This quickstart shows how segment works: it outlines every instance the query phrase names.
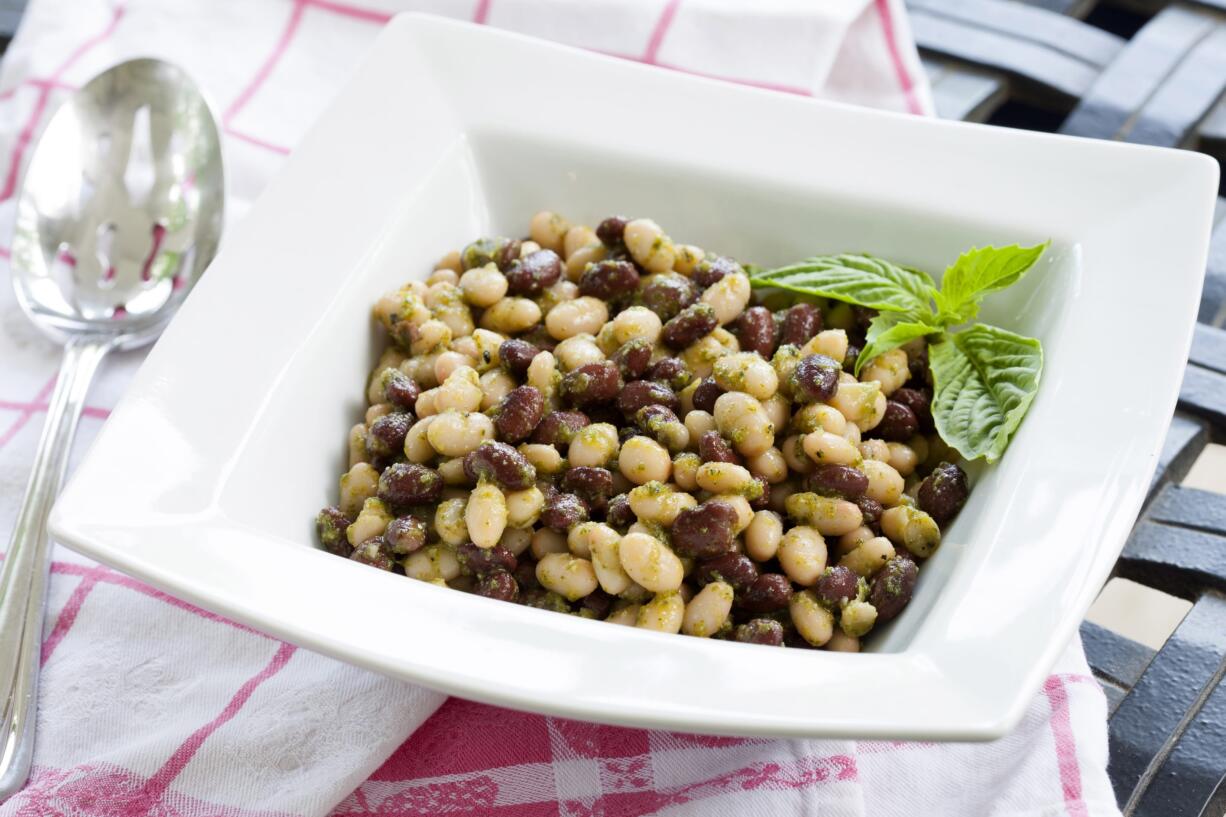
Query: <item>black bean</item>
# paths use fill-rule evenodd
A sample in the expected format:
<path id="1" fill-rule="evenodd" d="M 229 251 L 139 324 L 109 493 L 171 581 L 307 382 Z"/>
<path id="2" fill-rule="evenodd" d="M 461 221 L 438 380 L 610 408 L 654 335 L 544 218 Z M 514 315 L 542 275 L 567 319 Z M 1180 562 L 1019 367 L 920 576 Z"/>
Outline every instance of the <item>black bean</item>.
<path id="1" fill-rule="evenodd" d="M 790 377 L 790 382 L 796 401 L 805 403 L 825 402 L 834 396 L 837 391 L 842 364 L 825 355 L 816 354 L 807 356 L 796 365 Z"/>
<path id="2" fill-rule="evenodd" d="M 758 568 L 752 560 L 740 553 L 730 552 L 697 563 L 695 570 L 695 580 L 702 586 L 714 581 L 722 581 L 731 585 L 736 592 L 743 592 L 756 580 L 759 574 Z"/>
<path id="3" fill-rule="evenodd" d="M 738 319 L 736 327 L 740 345 L 742 350 L 756 352 L 766 360 L 770 360 L 774 353 L 778 343 L 779 329 L 771 312 L 763 306 L 754 306 L 744 311 Z"/>
<path id="4" fill-rule="evenodd" d="M 743 459 L 716 430 L 710 430 L 701 435 L 698 445 L 698 453 L 702 463 L 713 462 L 722 462 L 743 465 Z"/>
<path id="5" fill-rule="evenodd" d="M 639 380 L 626 385 L 617 398 L 617 405 L 620 411 L 628 418 L 634 417 L 638 411 L 646 406 L 657 405 L 665 406 L 674 412 L 679 409 L 679 401 L 676 394 L 666 385 L 656 382 L 644 380 Z"/>
<path id="6" fill-rule="evenodd" d="M 913 355 L 909 354 L 908 365 L 911 378 L 919 384 L 927 383 L 929 379 L 929 352 L 926 342 L 919 351 Z"/>
<path id="7" fill-rule="evenodd" d="M 378 497 L 388 504 L 399 507 L 422 504 L 429 504 L 439 500 L 444 486 L 443 479 L 438 472 L 422 465 L 409 463 L 394 463 L 381 473 L 378 484 Z"/>
<path id="8" fill-rule="evenodd" d="M 903 403 L 893 400 L 887 400 L 885 412 L 880 422 L 872 431 L 872 436 L 889 441 L 902 442 L 908 440 L 918 432 L 918 421 L 914 413 Z"/>
<path id="9" fill-rule="evenodd" d="M 401 516 L 391 521 L 385 530 L 383 535 L 388 547 L 393 554 L 404 555 L 417 551 L 427 543 L 427 527 L 424 521 L 412 516 Z"/>
<path id="10" fill-rule="evenodd" d="M 626 494 L 620 494 L 609 500 L 606 510 L 606 523 L 623 532 L 636 521 L 636 516 L 631 508 Z"/>
<path id="11" fill-rule="evenodd" d="M 664 383 L 675 391 L 679 391 L 690 383 L 692 376 L 685 362 L 678 358 L 671 357 L 661 359 L 650 365 L 644 374 L 644 379 Z"/>
<path id="12" fill-rule="evenodd" d="M 494 441 L 486 441 L 465 456 L 463 464 L 465 473 L 472 481 L 490 480 L 505 491 L 519 491 L 533 486 L 536 480 L 536 469 L 520 452 L 506 443 Z"/>
<path id="13" fill-rule="evenodd" d="M 494 419 L 494 423 L 497 434 L 504 440 L 510 443 L 518 443 L 528 438 L 539 427 L 544 407 L 544 401 L 539 391 L 531 386 L 520 386 L 508 393 L 499 403 Z"/>
<path id="14" fill-rule="evenodd" d="M 393 559 L 382 536 L 377 536 L 369 539 L 355 547 L 349 557 L 351 560 L 387 571 L 391 571 L 395 564 Z"/>
<path id="15" fill-rule="evenodd" d="M 535 295 L 555 283 L 560 277 L 562 269 L 562 260 L 553 250 L 543 249 L 532 253 L 513 262 L 505 273 L 508 284 L 508 293 L 512 295 Z"/>
<path id="16" fill-rule="evenodd" d="M 575 494 L 586 503 L 591 510 L 600 513 L 604 511 L 613 492 L 614 482 L 612 473 L 603 467 L 575 466 L 568 469 L 563 476 L 561 484 L 562 491 Z"/>
<path id="17" fill-rule="evenodd" d="M 702 259 L 695 267 L 691 275 L 692 280 L 701 287 L 705 288 L 721 280 L 728 275 L 743 272 L 741 265 L 731 258 L 719 256 Z"/>
<path id="18" fill-rule="evenodd" d="M 853 343 L 849 343 L 848 347 L 843 360 L 843 370 L 850 374 L 854 374 L 856 362 L 862 350 L 862 346 Z"/>
<path id="19" fill-rule="evenodd" d="M 807 479 L 809 490 L 822 496 L 837 497 L 849 500 L 854 500 L 863 495 L 868 488 L 868 477 L 862 471 L 850 466 L 828 464 L 817 466 Z"/>
<path id="20" fill-rule="evenodd" d="M 562 380 L 561 391 L 575 405 L 581 407 L 613 401 L 617 397 L 623 386 L 623 382 L 617 365 L 609 360 L 585 364 L 567 373 Z"/>
<path id="21" fill-rule="evenodd" d="M 560 446 L 567 446 L 579 430 L 589 425 L 591 421 L 587 415 L 579 411 L 554 411 L 544 417 L 536 428 L 531 439 L 531 443 Z"/>
<path id="22" fill-rule="evenodd" d="M 512 575 L 519 589 L 526 591 L 531 590 L 538 589 L 540 585 L 535 572 L 535 562 L 527 557 L 531 554 L 524 553 L 518 561 L 516 568 L 512 571 Z"/>
<path id="23" fill-rule="evenodd" d="M 921 431 L 928 432 L 933 431 L 933 420 L 931 412 L 930 395 L 924 390 L 903 387 L 898 389 L 891 395 L 890 399 L 908 407 L 914 415 L 918 423 L 918 427 Z"/>
<path id="24" fill-rule="evenodd" d="M 739 642 L 773 646 L 783 646 L 784 638 L 784 628 L 778 621 L 762 618 L 757 618 L 736 627 L 733 638 Z"/>
<path id="25" fill-rule="evenodd" d="M 873 578 L 869 595 L 869 601 L 877 610 L 876 624 L 880 624 L 894 619 L 904 609 L 911 599 L 918 576 L 918 568 L 910 558 L 896 558 L 888 562 Z"/>
<path id="26" fill-rule="evenodd" d="M 322 509 L 316 517 L 316 529 L 319 540 L 326 550 L 337 555 L 348 557 L 352 551 L 351 547 L 346 537 L 346 531 L 352 521 L 338 507 L 330 506 Z"/>
<path id="27" fill-rule="evenodd" d="M 608 613 L 612 605 L 612 597 L 602 589 L 598 588 L 590 594 L 584 597 L 580 603 L 582 609 L 591 613 L 594 618 L 603 619 Z"/>
<path id="28" fill-rule="evenodd" d="M 461 265 L 465 271 L 475 268 L 482 267 L 492 262 L 497 262 L 500 253 L 508 242 L 508 238 L 498 237 L 488 237 L 479 239 L 466 246 L 461 253 Z"/>
<path id="29" fill-rule="evenodd" d="M 610 301 L 635 291 L 639 285 L 640 277 L 634 265 L 628 261 L 607 259 L 588 266 L 583 272 L 578 283 L 580 295 L 592 296 L 604 301 Z"/>
<path id="30" fill-rule="evenodd" d="M 880 517 L 884 509 L 880 502 L 867 496 L 861 496 L 854 499 L 855 504 L 859 507 L 862 513 L 862 521 L 864 526 L 872 526 L 876 524 Z"/>
<path id="31" fill-rule="evenodd" d="M 598 239 L 607 246 L 612 246 L 622 242 L 625 227 L 631 219 L 623 216 L 610 216 L 599 223 L 595 231 Z"/>
<path id="32" fill-rule="evenodd" d="M 859 576 L 848 567 L 841 565 L 836 565 L 825 570 L 822 576 L 818 579 L 813 588 L 815 595 L 822 604 L 832 609 L 838 609 L 842 603 L 855 599 L 859 589 Z"/>
<path id="33" fill-rule="evenodd" d="M 852 313 L 854 317 L 856 327 L 862 332 L 866 332 L 873 319 L 878 315 L 878 311 L 871 308 L 859 306 L 852 306 Z"/>
<path id="34" fill-rule="evenodd" d="M 735 526 L 738 520 L 737 510 L 731 505 L 720 500 L 711 500 L 697 507 L 684 510 L 678 514 L 671 529 L 673 549 L 680 555 L 703 559 L 709 559 L 731 550 L 735 537 Z"/>
<path id="35" fill-rule="evenodd" d="M 588 507 L 582 499 L 573 493 L 563 493 L 559 492 L 547 498 L 540 519 L 541 524 L 560 533 L 567 533 L 574 525 L 587 521 L 589 517 Z"/>
<path id="36" fill-rule="evenodd" d="M 694 409 L 713 414 L 716 400 L 724 393 L 724 389 L 718 385 L 714 378 L 708 377 L 697 386 L 692 395 L 692 401 Z"/>
<path id="37" fill-rule="evenodd" d="M 558 341 L 548 334 L 548 331 L 543 324 L 539 323 L 520 335 L 519 339 L 531 344 L 541 351 L 553 351 L 557 345 Z"/>
<path id="38" fill-rule="evenodd" d="M 511 574 L 503 571 L 495 571 L 480 578 L 474 586 L 473 592 L 478 595 L 497 600 L 512 602 L 517 600 L 519 593 L 518 584 Z"/>
<path id="39" fill-rule="evenodd" d="M 522 339 L 509 339 L 499 345 L 499 357 L 501 364 L 509 373 L 521 377 L 525 375 L 533 359 L 541 350 L 534 345 Z"/>
<path id="40" fill-rule="evenodd" d="M 496 263 L 499 270 L 505 273 L 510 267 L 513 262 L 520 258 L 523 243 L 523 239 L 510 239 L 502 248 L 498 253 L 496 259 Z"/>
<path id="41" fill-rule="evenodd" d="M 628 341 L 616 350 L 609 359 L 617 365 L 623 379 L 627 381 L 639 379 L 647 370 L 650 363 L 653 347 L 652 343 L 645 338 L 635 338 Z"/>
<path id="42" fill-rule="evenodd" d="M 415 419 L 412 414 L 405 412 L 394 412 L 379 417 L 368 427 L 365 441 L 366 451 L 377 457 L 392 457 L 403 452 L 405 438 Z"/>
<path id="43" fill-rule="evenodd" d="M 801 303 L 792 306 L 783 313 L 780 331 L 780 345 L 788 344 L 802 346 L 821 331 L 823 326 L 822 316 L 819 310 L 811 304 Z"/>
<path id="44" fill-rule="evenodd" d="M 926 512 L 940 525 L 944 525 L 955 516 L 965 503 L 969 494 L 969 487 L 966 474 L 958 465 L 942 461 L 921 484 L 917 495 L 919 507 Z"/>
<path id="45" fill-rule="evenodd" d="M 663 328 L 662 337 L 664 343 L 673 348 L 683 349 L 705 336 L 718 326 L 718 320 L 713 308 L 704 303 L 696 303 L 686 308 L 676 316 L 667 321 Z"/>
<path id="46" fill-rule="evenodd" d="M 421 392 L 420 386 L 409 376 L 398 370 L 395 370 L 387 376 L 385 383 L 385 393 L 389 402 L 398 407 L 408 409 L 414 409 L 417 399 Z"/>
<path id="47" fill-rule="evenodd" d="M 698 289 L 691 280 L 678 274 L 667 273 L 654 276 L 642 287 L 641 299 L 644 306 L 656 314 L 663 322 L 672 319 L 696 301 L 699 295 Z"/>
<path id="48" fill-rule="evenodd" d="M 792 593 L 790 581 L 783 574 L 770 573 L 760 575 L 741 595 L 738 601 L 742 608 L 752 613 L 769 613 L 786 608 Z"/>
<path id="49" fill-rule="evenodd" d="M 469 541 L 456 547 L 456 556 L 462 567 L 469 572 L 479 576 L 483 576 L 498 571 L 509 573 L 515 570 L 517 563 L 516 557 L 507 549 L 499 545 L 486 549 L 481 548 Z"/>

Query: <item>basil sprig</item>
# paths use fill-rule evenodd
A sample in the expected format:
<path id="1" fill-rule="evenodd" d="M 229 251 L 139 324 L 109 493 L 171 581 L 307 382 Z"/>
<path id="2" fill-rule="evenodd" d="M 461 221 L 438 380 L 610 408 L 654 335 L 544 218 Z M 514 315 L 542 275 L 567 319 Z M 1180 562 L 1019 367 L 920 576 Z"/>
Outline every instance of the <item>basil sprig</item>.
<path id="1" fill-rule="evenodd" d="M 1048 244 L 1029 247 L 1011 246 L 974 248 L 960 256 L 945 272 L 939 290 L 927 273 L 866 255 L 821 256 L 769 271 L 754 270 L 750 279 L 755 287 L 773 287 L 875 309 L 879 313 L 871 322 L 855 368 L 857 374 L 869 360 L 919 337 L 929 337 L 929 363 L 934 382 L 933 415 L 940 437 L 969 461 L 981 457 L 991 464 L 1001 456 L 1037 393 L 1044 358 L 1040 341 L 982 323 L 974 323 L 984 296 L 1013 285 L 1036 263 Z"/>

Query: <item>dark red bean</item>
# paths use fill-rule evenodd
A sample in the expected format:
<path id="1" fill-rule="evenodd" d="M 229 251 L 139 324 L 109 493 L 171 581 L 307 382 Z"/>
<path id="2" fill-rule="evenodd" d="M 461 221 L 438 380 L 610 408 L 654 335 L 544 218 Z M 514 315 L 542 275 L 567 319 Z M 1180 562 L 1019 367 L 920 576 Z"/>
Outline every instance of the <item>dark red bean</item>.
<path id="1" fill-rule="evenodd" d="M 818 579 L 813 588 L 815 595 L 822 604 L 832 609 L 838 609 L 841 603 L 855 599 L 859 589 L 859 578 L 856 573 L 846 566 L 837 565 L 824 571 L 823 575 Z"/>
<path id="2" fill-rule="evenodd" d="M 622 242 L 625 227 L 631 219 L 623 216 L 611 216 L 601 221 L 596 228 L 595 232 L 598 239 L 607 246 L 613 246 Z"/>
<path id="3" fill-rule="evenodd" d="M 526 553 L 518 561 L 516 568 L 512 571 L 512 575 L 519 589 L 526 591 L 541 588 L 535 572 L 535 562 L 529 558 L 530 554 Z"/>
<path id="4" fill-rule="evenodd" d="M 614 403 L 610 403 L 588 406 L 585 410 L 590 419 L 593 424 L 604 423 L 618 427 L 624 422 L 620 412 Z"/>
<path id="5" fill-rule="evenodd" d="M 690 279 L 677 274 L 666 273 L 652 277 L 642 288 L 641 297 L 644 306 L 653 312 L 663 321 L 668 321 L 696 302 L 699 295 L 698 289 Z"/>
<path id="6" fill-rule="evenodd" d="M 444 486 L 443 479 L 438 472 L 422 465 L 407 463 L 396 463 L 391 465 L 381 474 L 378 484 L 378 498 L 389 504 L 398 507 L 421 504 L 429 504 L 439 500 Z"/>
<path id="7" fill-rule="evenodd" d="M 754 480 L 758 483 L 760 493 L 755 497 L 749 500 L 750 508 L 756 511 L 770 509 L 771 495 L 771 485 L 763 476 L 754 476 Z M 747 496 L 753 496 L 751 491 Z"/>
<path id="8" fill-rule="evenodd" d="M 849 343 L 847 351 L 844 356 L 843 363 L 843 370 L 850 374 L 854 374 L 856 362 L 862 350 L 860 345 Z"/>
<path id="9" fill-rule="evenodd" d="M 390 522 L 383 535 L 388 547 L 393 554 L 404 555 L 417 551 L 427 543 L 427 527 L 424 521 L 412 516 L 401 516 Z"/>
<path id="10" fill-rule="evenodd" d="M 683 349 L 708 334 L 718 326 L 718 320 L 712 307 L 704 303 L 697 303 L 686 308 L 676 316 L 667 321 L 663 327 L 662 338 L 665 344 L 676 349 Z"/>
<path id="11" fill-rule="evenodd" d="M 327 551 L 347 558 L 351 553 L 352 549 L 346 537 L 346 531 L 352 521 L 338 507 L 330 506 L 322 509 L 316 517 L 316 531 L 321 544 Z"/>
<path id="12" fill-rule="evenodd" d="M 650 365 L 644 374 L 644 379 L 663 383 L 678 392 L 690 383 L 692 376 L 685 362 L 678 358 L 669 357 L 661 359 Z"/>
<path id="13" fill-rule="evenodd" d="M 624 531 L 636 521 L 636 516 L 631 508 L 626 494 L 620 494 L 609 500 L 606 510 L 606 523 L 620 531 Z"/>
<path id="14" fill-rule="evenodd" d="M 639 285 L 640 277 L 634 265 L 628 261 L 607 259 L 588 266 L 583 272 L 578 283 L 580 295 L 592 296 L 604 301 L 610 301 L 635 291 Z"/>
<path id="15" fill-rule="evenodd" d="M 609 402 L 617 397 L 623 386 L 623 382 L 617 365 L 609 360 L 585 364 L 567 373 L 562 380 L 561 389 L 563 394 L 575 405 L 580 407 Z"/>
<path id="16" fill-rule="evenodd" d="M 385 542 L 380 535 L 369 539 L 355 547 L 349 557 L 351 560 L 383 570 L 390 571 L 394 568 L 394 560 L 389 552 Z"/>
<path id="17" fill-rule="evenodd" d="M 872 526 L 877 523 L 884 509 L 881 503 L 867 496 L 861 496 L 854 500 L 855 504 L 859 507 L 862 513 L 862 521 L 865 526 Z"/>
<path id="18" fill-rule="evenodd" d="M 842 364 L 825 355 L 815 354 L 803 358 L 794 369 L 790 377 L 790 382 L 796 401 L 806 403 L 825 402 L 835 395 L 838 387 L 839 375 L 842 370 Z"/>
<path id="19" fill-rule="evenodd" d="M 942 461 L 921 484 L 917 495 L 919 507 L 930 515 L 942 527 L 955 516 L 965 503 L 969 495 L 969 486 L 966 474 L 958 465 Z"/>
<path id="20" fill-rule="evenodd" d="M 580 604 L 583 610 L 590 612 L 594 618 L 603 619 L 608 613 L 612 605 L 612 597 L 607 593 L 599 588 L 581 600 Z"/>
<path id="21" fill-rule="evenodd" d="M 532 253 L 513 262 L 505 273 L 508 284 L 508 292 L 512 295 L 535 295 L 555 283 L 560 277 L 562 269 L 562 260 L 553 250 L 543 249 Z"/>
<path id="22" fill-rule="evenodd" d="M 581 498 L 571 493 L 563 493 L 559 492 L 547 498 L 540 519 L 541 524 L 560 533 L 566 533 L 575 525 L 588 520 L 589 514 L 587 505 Z"/>
<path id="23" fill-rule="evenodd" d="M 710 462 L 722 462 L 743 465 L 743 459 L 715 429 L 703 433 L 699 439 L 698 448 L 698 454 L 703 463 Z"/>
<path id="24" fill-rule="evenodd" d="M 530 591 L 526 591 L 523 595 L 522 603 L 529 607 L 563 613 L 572 613 L 573 609 L 564 597 L 555 592 L 539 589 Z"/>
<path id="25" fill-rule="evenodd" d="M 481 548 L 469 541 L 456 547 L 456 556 L 462 567 L 473 574 L 480 576 L 499 571 L 508 573 L 515 570 L 517 563 L 516 557 L 507 549 L 499 545 L 486 549 Z"/>
<path id="26" fill-rule="evenodd" d="M 856 328 L 862 332 L 866 332 L 873 319 L 879 314 L 877 310 L 871 308 L 853 305 L 852 310 Z"/>
<path id="27" fill-rule="evenodd" d="M 772 357 L 778 344 L 779 329 L 771 312 L 763 306 L 754 306 L 744 311 L 738 319 L 736 327 L 740 345 L 743 351 L 753 351 L 769 361 Z"/>
<path id="28" fill-rule="evenodd" d="M 409 376 L 398 370 L 395 370 L 387 376 L 385 384 L 385 393 L 389 402 L 398 407 L 411 410 L 415 408 L 416 401 L 421 392 L 420 386 Z"/>
<path id="29" fill-rule="evenodd" d="M 714 581 L 723 581 L 731 585 L 736 592 L 743 592 L 758 578 L 759 572 L 758 568 L 752 560 L 740 553 L 730 552 L 697 563 L 695 570 L 695 580 L 702 586 Z"/>
<path id="30" fill-rule="evenodd" d="M 505 273 L 510 267 L 513 262 L 520 258 L 522 249 L 523 239 L 512 239 L 507 242 L 498 253 L 496 259 L 496 263 L 500 271 Z"/>
<path id="31" fill-rule="evenodd" d="M 578 431 L 592 423 L 587 415 L 579 411 L 554 411 L 544 417 L 536 428 L 531 439 L 531 443 L 554 445 L 559 447 L 568 445 Z"/>
<path id="32" fill-rule="evenodd" d="M 926 342 L 917 354 L 909 355 L 908 365 L 911 378 L 918 383 L 922 384 L 928 382 L 929 378 L 929 352 Z"/>
<path id="33" fill-rule="evenodd" d="M 538 323 L 518 338 L 534 346 L 541 351 L 554 351 L 558 341 L 548 334 L 548 331 L 543 324 Z"/>
<path id="34" fill-rule="evenodd" d="M 735 537 L 735 526 L 738 520 L 737 510 L 726 502 L 711 500 L 697 507 L 684 510 L 676 518 L 671 529 L 673 549 L 680 555 L 703 559 L 709 559 L 731 550 Z"/>
<path id="35" fill-rule="evenodd" d="M 713 414 L 715 403 L 719 396 L 725 393 L 713 378 L 708 377 L 698 385 L 692 395 L 692 402 L 695 409 Z"/>
<path id="36" fill-rule="evenodd" d="M 904 387 L 898 389 L 890 396 L 890 400 L 897 402 L 909 408 L 917 419 L 919 430 L 926 432 L 933 431 L 933 420 L 931 412 L 930 398 L 929 394 L 921 390 Z"/>
<path id="37" fill-rule="evenodd" d="M 899 615 L 911 599 L 918 576 L 918 568 L 910 558 L 893 558 L 873 578 L 869 595 L 869 601 L 877 610 L 877 625 L 891 620 Z"/>
<path id="38" fill-rule="evenodd" d="M 522 339 L 509 339 L 500 344 L 499 351 L 499 357 L 501 364 L 509 373 L 521 377 L 525 375 L 532 360 L 541 350 L 534 345 Z"/>
<path id="39" fill-rule="evenodd" d="M 873 436 L 889 441 L 902 442 L 908 440 L 918 432 L 918 421 L 914 413 L 903 403 L 893 400 L 887 400 L 885 412 L 880 423 L 870 431 Z"/>
<path id="40" fill-rule="evenodd" d="M 771 619 L 757 618 L 736 627 L 733 638 L 737 642 L 774 646 L 783 646 L 784 640 L 784 628 L 779 622 Z"/>
<path id="41" fill-rule="evenodd" d="M 502 439 L 510 443 L 517 443 L 526 439 L 538 429 L 544 408 L 544 401 L 539 391 L 533 386 L 520 386 L 508 393 L 499 403 L 494 418 L 495 430 Z"/>
<path id="42" fill-rule="evenodd" d="M 518 584 L 512 575 L 503 571 L 496 571 L 480 577 L 472 589 L 475 594 L 500 601 L 515 602 L 519 595 L 519 589 Z"/>
<path id="43" fill-rule="evenodd" d="M 868 477 L 862 471 L 850 466 L 828 464 L 817 466 L 808 478 L 808 490 L 824 496 L 854 500 L 863 495 L 868 488 Z"/>
<path id="44" fill-rule="evenodd" d="M 518 451 L 506 443 L 488 440 L 466 455 L 463 464 L 465 474 L 473 481 L 487 480 L 493 482 L 505 491 L 517 491 L 532 487 L 536 480 L 536 468 Z"/>
<path id="45" fill-rule="evenodd" d="M 614 483 L 612 473 L 608 470 L 600 467 L 576 466 L 568 469 L 563 476 L 561 484 L 562 491 L 575 494 L 583 500 L 591 510 L 599 513 L 605 510 L 613 493 Z"/>
<path id="46" fill-rule="evenodd" d="M 676 394 L 666 385 L 652 381 L 640 380 L 626 385 L 617 398 L 618 409 L 628 418 L 634 417 L 638 411 L 646 406 L 657 405 L 665 406 L 674 412 L 679 409 L 679 401 Z"/>
<path id="47" fill-rule="evenodd" d="M 634 415 L 633 419 L 639 429 L 656 439 L 660 435 L 666 425 L 672 423 L 680 422 L 675 412 L 667 407 L 659 404 L 643 406 Z"/>
<path id="48" fill-rule="evenodd" d="M 783 574 L 770 573 L 760 575 L 740 596 L 739 603 L 742 608 L 752 613 L 770 613 L 786 608 L 792 593 L 790 581 Z"/>
<path id="49" fill-rule="evenodd" d="M 823 324 L 821 313 L 814 305 L 806 303 L 800 303 L 792 306 L 783 313 L 780 330 L 780 345 L 788 344 L 802 346 L 822 330 Z"/>
<path id="50" fill-rule="evenodd" d="M 461 252 L 461 265 L 465 271 L 475 268 L 482 267 L 492 262 L 497 262 L 500 253 L 507 244 L 509 240 L 503 237 L 486 237 L 473 242 L 465 247 Z"/>
<path id="51" fill-rule="evenodd" d="M 743 271 L 741 265 L 731 258 L 720 256 L 705 258 L 696 265 L 691 275 L 692 280 L 701 287 L 705 288 L 721 280 L 728 275 Z"/>
<path id="52" fill-rule="evenodd" d="M 394 412 L 379 417 L 368 427 L 365 442 L 367 452 L 376 457 L 391 457 L 403 452 L 405 438 L 409 429 L 415 421 L 413 415 L 406 412 Z"/>
<path id="53" fill-rule="evenodd" d="M 629 381 L 638 379 L 647 371 L 652 353 L 652 343 L 644 338 L 635 338 L 628 341 L 616 350 L 610 358 L 617 366 L 624 380 Z"/>

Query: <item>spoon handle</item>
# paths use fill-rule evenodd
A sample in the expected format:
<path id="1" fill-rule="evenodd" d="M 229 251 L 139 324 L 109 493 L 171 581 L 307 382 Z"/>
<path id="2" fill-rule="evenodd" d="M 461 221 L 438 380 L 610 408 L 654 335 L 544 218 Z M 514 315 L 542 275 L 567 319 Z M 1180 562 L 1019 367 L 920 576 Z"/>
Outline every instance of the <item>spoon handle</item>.
<path id="1" fill-rule="evenodd" d="M 0 577 L 0 802 L 23 787 L 29 773 L 33 754 L 35 710 L 50 546 L 46 528 L 47 518 L 62 481 L 77 426 L 91 379 L 102 359 L 114 344 L 109 337 L 88 336 L 71 339 L 66 347 L 36 454 L 32 471 Z"/>

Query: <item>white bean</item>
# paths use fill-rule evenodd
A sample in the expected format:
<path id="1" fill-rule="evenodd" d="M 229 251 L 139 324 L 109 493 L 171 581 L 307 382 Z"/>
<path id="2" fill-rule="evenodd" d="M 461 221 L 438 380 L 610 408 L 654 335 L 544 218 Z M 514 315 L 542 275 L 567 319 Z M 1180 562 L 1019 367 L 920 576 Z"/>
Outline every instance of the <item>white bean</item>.
<path id="1" fill-rule="evenodd" d="M 773 511 L 762 510 L 755 513 L 744 535 L 746 553 L 753 559 L 760 562 L 768 561 L 776 556 L 781 545 L 783 526 L 781 517 Z"/>
<path id="2" fill-rule="evenodd" d="M 681 627 L 681 631 L 688 635 L 699 637 L 709 637 L 718 631 L 728 619 L 734 596 L 733 588 L 725 582 L 716 581 L 708 584 L 691 599 L 686 606 Z"/>
<path id="3" fill-rule="evenodd" d="M 819 603 L 813 591 L 805 590 L 793 594 L 789 603 L 789 613 L 797 632 L 812 646 L 821 646 L 829 641 L 834 631 L 834 621 L 833 614 Z"/>
<path id="4" fill-rule="evenodd" d="M 591 562 L 568 553 L 551 553 L 546 555 L 537 563 L 535 571 L 538 581 L 548 590 L 558 593 L 568 600 L 573 602 L 590 594 L 597 588 L 598 582 Z"/>
<path id="5" fill-rule="evenodd" d="M 636 622 L 636 627 L 668 633 L 679 633 L 684 618 L 685 608 L 685 603 L 679 592 L 669 592 L 659 593 L 649 602 L 645 604 L 640 608 Z"/>
<path id="6" fill-rule="evenodd" d="M 494 428 L 492 420 L 484 414 L 473 412 L 446 411 L 435 416 L 433 421 L 426 429 L 427 440 L 437 452 L 447 457 L 460 457 L 474 450 L 484 441 L 494 439 Z"/>
<path id="7" fill-rule="evenodd" d="M 472 542 L 480 548 L 487 549 L 495 547 L 507 526 L 508 513 L 506 500 L 500 489 L 495 484 L 483 482 L 471 492 L 465 509 L 465 522 Z"/>
<path id="8" fill-rule="evenodd" d="M 681 561 L 672 550 L 654 537 L 639 533 L 631 533 L 621 538 L 618 547 L 619 559 L 626 574 L 638 584 L 650 591 L 657 593 L 677 590 L 682 583 L 684 571 Z"/>
<path id="9" fill-rule="evenodd" d="M 778 560 L 786 575 L 794 582 L 805 587 L 813 586 L 827 566 L 827 548 L 822 534 L 814 528 L 806 526 L 797 526 L 789 530 L 783 537 L 778 549 Z"/>

